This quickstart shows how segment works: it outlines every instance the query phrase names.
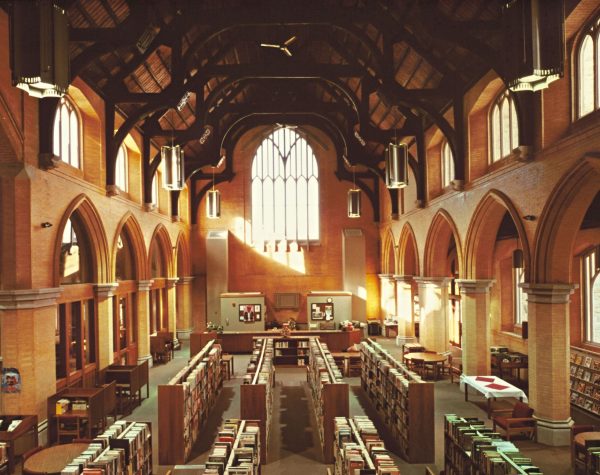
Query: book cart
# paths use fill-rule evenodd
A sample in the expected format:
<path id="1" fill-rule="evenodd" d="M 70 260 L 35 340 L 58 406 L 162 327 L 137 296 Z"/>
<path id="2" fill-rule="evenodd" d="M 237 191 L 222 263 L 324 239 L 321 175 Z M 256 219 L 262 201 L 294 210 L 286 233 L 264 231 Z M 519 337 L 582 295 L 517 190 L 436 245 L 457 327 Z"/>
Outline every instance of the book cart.
<path id="1" fill-rule="evenodd" d="M 184 464 L 187 460 L 193 446 L 200 434 L 200 430 L 216 400 L 222 386 L 221 363 L 221 347 L 213 339 L 181 370 L 170 380 L 168 384 L 158 385 L 158 435 L 159 463 L 163 465 Z"/>
<path id="2" fill-rule="evenodd" d="M 241 419 L 248 419 L 257 420 L 260 426 L 261 458 L 261 463 L 265 464 L 267 459 L 268 445 L 272 415 L 273 395 L 273 387 L 275 383 L 275 369 L 273 363 L 273 338 L 258 338 L 254 340 L 255 346 L 241 387 L 240 408 Z"/>
<path id="3" fill-rule="evenodd" d="M 399 446 L 400 455 L 411 463 L 429 463 L 434 461 L 434 383 L 423 381 L 420 376 L 410 370 L 403 364 L 399 362 L 386 351 L 377 343 L 369 339 L 361 344 L 362 369 L 361 376 L 362 386 L 368 397 L 376 409 L 379 416 L 393 435 Z"/>
<path id="4" fill-rule="evenodd" d="M 90 475 L 152 475 L 152 447 L 151 426 L 150 422 L 130 422 L 121 420 L 115 422 L 103 433 L 96 437 L 80 455 L 76 457 L 63 468 L 62 475 L 76 475 L 83 473 Z"/>
<path id="5" fill-rule="evenodd" d="M 307 368 L 307 377 L 313 401 L 319 435 L 323 451 L 325 463 L 331 464 L 334 460 L 333 454 L 334 430 L 334 419 L 339 416 L 348 417 L 349 413 L 349 391 L 348 384 L 343 381 L 343 377 L 336 365 L 326 345 L 315 338 L 311 338 L 309 348 L 309 364 Z"/>
<path id="6" fill-rule="evenodd" d="M 504 474 L 508 475 L 541 474 L 541 470 L 533 464 L 530 458 L 524 456 L 512 442 L 503 440 L 492 428 L 485 426 L 483 422 L 476 418 L 464 418 L 453 414 L 445 415 L 444 436 L 444 475 L 489 475 Z"/>
<path id="7" fill-rule="evenodd" d="M 334 465 L 334 475 L 366 475 L 371 474 L 384 475 L 399 475 L 400 472 L 391 455 L 385 448 L 384 444 L 371 420 L 365 416 L 355 416 L 351 418 L 339 417 L 335 418 Z"/>

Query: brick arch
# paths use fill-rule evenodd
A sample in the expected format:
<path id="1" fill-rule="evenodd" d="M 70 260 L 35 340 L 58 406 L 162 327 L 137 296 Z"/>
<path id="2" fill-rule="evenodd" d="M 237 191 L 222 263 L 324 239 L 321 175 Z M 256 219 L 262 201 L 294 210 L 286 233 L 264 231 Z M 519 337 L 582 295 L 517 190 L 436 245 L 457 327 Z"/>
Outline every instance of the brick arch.
<path id="1" fill-rule="evenodd" d="M 54 285 L 59 287 L 60 283 L 59 267 L 60 269 L 60 256 L 63 232 L 67 221 L 75 211 L 81 218 L 89 240 L 92 255 L 93 281 L 97 283 L 104 283 L 109 282 L 110 273 L 108 243 L 104 227 L 99 214 L 97 210 L 89 198 L 84 194 L 80 194 L 71 203 L 67 208 L 60 222 L 59 229 L 55 243 L 54 260 Z"/>
<path id="2" fill-rule="evenodd" d="M 389 227 L 383 239 L 382 251 L 382 255 L 381 272 L 384 274 L 395 274 L 398 267 L 396 263 L 397 261 L 395 241 L 394 236 L 392 231 Z"/>
<path id="3" fill-rule="evenodd" d="M 117 245 L 118 239 L 122 231 L 126 232 L 132 244 L 136 267 L 136 276 L 137 280 L 144 280 L 148 278 L 148 270 L 147 266 L 148 258 L 146 254 L 145 244 L 142 230 L 136 218 L 131 212 L 127 212 L 120 221 L 117 227 L 113 242 L 111 257 L 111 277 L 114 282 L 116 278 Z"/>
<path id="4" fill-rule="evenodd" d="M 176 254 L 174 260 L 176 267 L 174 274 L 179 277 L 188 276 L 191 274 L 191 258 L 189 250 L 189 245 L 187 240 L 184 234 L 180 232 L 177 239 L 175 249 Z M 183 266 L 180 269 L 179 263 L 181 257 Z"/>
<path id="5" fill-rule="evenodd" d="M 572 254 L 575 241 L 585 214 L 595 196 L 600 190 L 600 152 L 592 152 L 585 155 L 576 166 L 564 175 L 550 194 L 550 198 L 545 205 L 540 217 L 540 223 L 536 231 L 532 281 L 538 283 L 572 283 Z"/>
<path id="6" fill-rule="evenodd" d="M 409 223 L 406 222 L 401 232 L 398 247 L 398 260 L 399 264 L 398 269 L 398 274 L 403 275 L 411 275 L 416 276 L 420 275 L 419 268 L 419 259 L 415 236 L 412 227 Z"/>
<path id="7" fill-rule="evenodd" d="M 455 243 L 459 268 L 459 275 L 462 275 L 463 263 L 463 255 L 461 242 L 457 228 L 452 218 L 446 210 L 440 209 L 433 218 L 426 238 L 424 262 L 424 276 L 429 277 L 442 277 L 447 276 L 446 269 L 440 266 L 440 263 L 446 263 L 448 256 L 448 250 L 451 238 L 453 238 Z"/>
<path id="8" fill-rule="evenodd" d="M 166 278 L 174 275 L 173 255 L 174 255 L 172 243 L 166 227 L 160 223 L 155 229 L 148 248 L 147 258 L 148 274 L 150 278 L 151 266 L 151 250 L 153 245 L 157 245 L 163 262 L 163 266 L 166 271 L 166 275 L 162 276 Z"/>
<path id="9" fill-rule="evenodd" d="M 467 279 L 488 279 L 493 277 L 493 251 L 498 230 L 506 212 L 510 215 L 517 230 L 520 243 L 522 248 L 525 268 L 525 280 L 529 281 L 531 257 L 530 249 L 526 233 L 518 211 L 510 199 L 503 193 L 494 189 L 488 192 L 480 201 L 472 217 L 467 233 L 465 249 L 465 265 L 464 274 Z"/>

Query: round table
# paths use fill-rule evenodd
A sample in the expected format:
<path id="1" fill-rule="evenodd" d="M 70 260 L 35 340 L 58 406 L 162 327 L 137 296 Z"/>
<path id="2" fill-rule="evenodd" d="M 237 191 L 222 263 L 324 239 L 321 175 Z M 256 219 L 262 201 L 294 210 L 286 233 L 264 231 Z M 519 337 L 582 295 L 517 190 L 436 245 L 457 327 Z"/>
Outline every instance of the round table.
<path id="1" fill-rule="evenodd" d="M 45 448 L 29 457 L 23 464 L 23 469 L 31 473 L 41 473 L 50 475 L 55 474 L 60 474 L 64 467 L 76 457 L 86 450 L 89 444 L 85 443 L 71 443 L 67 444 L 57 445 Z"/>
<path id="2" fill-rule="evenodd" d="M 432 364 L 434 367 L 435 378 L 436 380 L 439 374 L 438 365 L 443 363 L 447 358 L 447 356 L 435 353 L 419 352 L 412 352 L 410 353 L 404 354 L 404 360 L 410 361 L 414 359 L 423 360 L 425 364 Z"/>
<path id="3" fill-rule="evenodd" d="M 600 432 L 593 432 L 589 431 L 591 432 L 583 432 L 579 433 L 574 436 L 574 442 L 581 447 L 585 447 L 585 442 L 589 440 L 600 440 Z"/>

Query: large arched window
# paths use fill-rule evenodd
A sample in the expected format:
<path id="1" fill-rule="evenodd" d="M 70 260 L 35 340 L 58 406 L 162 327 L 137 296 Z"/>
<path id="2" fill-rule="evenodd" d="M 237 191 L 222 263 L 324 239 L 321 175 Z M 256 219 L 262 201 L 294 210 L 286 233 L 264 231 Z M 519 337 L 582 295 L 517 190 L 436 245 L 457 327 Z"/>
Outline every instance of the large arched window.
<path id="1" fill-rule="evenodd" d="M 79 118 L 74 106 L 65 95 L 60 101 L 59 105 L 56 111 L 53 126 L 53 154 L 59 157 L 63 161 L 76 168 L 81 168 L 79 140 L 80 134 L 80 130 Z"/>
<path id="2" fill-rule="evenodd" d="M 592 24 L 579 43 L 576 56 L 577 64 L 577 76 L 576 80 L 577 88 L 577 118 L 583 117 L 600 107 L 600 82 L 598 79 L 600 76 L 600 50 L 599 46 L 600 36 L 600 19 Z"/>
<path id="3" fill-rule="evenodd" d="M 126 146 L 122 145 L 120 146 L 116 159 L 115 168 L 115 185 L 124 192 L 128 192 L 128 159 Z"/>
<path id="4" fill-rule="evenodd" d="M 278 240 L 299 241 L 314 241 L 319 239 L 319 178 L 317 160 L 310 145 L 292 128 L 279 128 L 269 135 L 258 148 L 252 164 L 252 223 L 253 239 L 255 243 Z"/>
<path id="5" fill-rule="evenodd" d="M 453 155 L 448 143 L 445 139 L 442 145 L 442 151 L 441 155 L 442 159 L 442 164 L 441 168 L 442 172 L 442 188 L 449 187 L 454 179 L 455 170 L 454 169 L 454 164 Z"/>
<path id="6" fill-rule="evenodd" d="M 507 89 L 497 98 L 492 107 L 490 116 L 491 140 L 491 161 L 494 162 L 509 155 L 518 145 L 518 121 L 513 97 Z"/>
<path id="7" fill-rule="evenodd" d="M 116 270 L 116 277 L 119 285 L 113 298 L 113 334 L 114 362 L 125 364 L 135 364 L 137 357 L 136 333 L 137 329 L 137 286 L 135 280 L 137 274 L 136 270 L 137 266 L 131 241 L 127 232 L 123 230 L 120 234 L 117 241 Z"/>

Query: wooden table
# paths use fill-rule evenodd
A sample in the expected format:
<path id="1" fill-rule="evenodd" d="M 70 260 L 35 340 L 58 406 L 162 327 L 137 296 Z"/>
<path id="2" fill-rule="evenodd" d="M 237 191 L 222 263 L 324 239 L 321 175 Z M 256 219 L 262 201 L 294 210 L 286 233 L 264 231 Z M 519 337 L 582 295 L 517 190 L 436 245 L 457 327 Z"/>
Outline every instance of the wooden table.
<path id="1" fill-rule="evenodd" d="M 585 432 L 581 432 L 575 435 L 573 439 L 572 456 L 572 465 L 574 465 L 577 459 L 580 463 L 585 463 L 586 469 L 588 464 L 588 453 L 586 449 L 586 442 L 593 441 L 600 441 L 600 432 L 594 431 L 589 431 Z"/>
<path id="2" fill-rule="evenodd" d="M 528 402 L 527 395 L 520 389 L 495 376 L 469 376 L 461 375 L 460 380 L 461 387 L 464 386 L 465 394 L 465 401 L 468 401 L 468 388 L 469 386 L 481 393 L 487 400 L 487 405 L 488 419 L 490 418 L 491 410 L 491 400 L 499 398 L 517 398 L 521 401 Z"/>
<path id="3" fill-rule="evenodd" d="M 342 373 L 345 377 L 350 375 L 350 364 L 352 359 L 360 359 L 360 352 L 330 352 L 334 360 L 343 360 L 342 367 Z"/>
<path id="4" fill-rule="evenodd" d="M 426 348 L 419 343 L 405 343 L 403 346 L 403 353 L 418 352 L 423 352 Z"/>
<path id="5" fill-rule="evenodd" d="M 417 352 L 411 352 L 404 355 L 404 360 L 410 361 L 414 359 L 423 360 L 424 364 L 428 364 L 433 365 L 434 371 L 434 379 L 438 379 L 439 375 L 439 365 L 446 361 L 446 356 L 435 353 Z"/>
<path id="6" fill-rule="evenodd" d="M 71 443 L 67 444 L 57 445 L 45 448 L 28 458 L 23 465 L 23 469 L 29 472 L 52 475 L 53 474 L 60 474 L 64 467 L 85 450 L 86 450 L 89 444 L 85 443 Z"/>

